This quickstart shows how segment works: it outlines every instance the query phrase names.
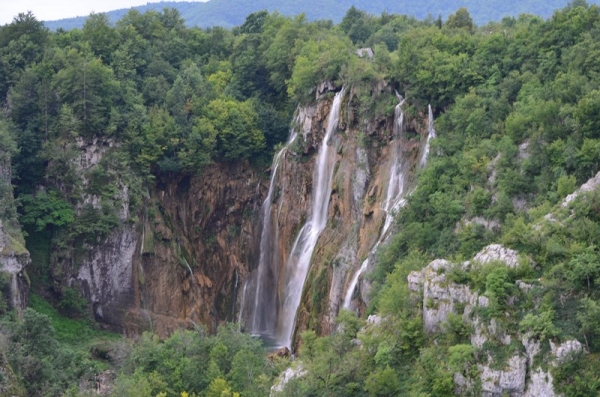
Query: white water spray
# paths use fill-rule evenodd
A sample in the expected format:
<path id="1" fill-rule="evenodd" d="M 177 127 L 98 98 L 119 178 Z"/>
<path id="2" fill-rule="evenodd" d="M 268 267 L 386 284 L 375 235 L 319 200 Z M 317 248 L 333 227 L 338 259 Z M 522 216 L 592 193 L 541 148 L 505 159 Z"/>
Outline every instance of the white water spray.
<path id="1" fill-rule="evenodd" d="M 294 326 L 304 284 L 310 266 L 311 258 L 319 237 L 327 222 L 327 213 L 332 186 L 332 182 L 335 159 L 335 151 L 330 145 L 331 138 L 338 126 L 342 99 L 344 95 L 344 88 L 335 97 L 329 114 L 327 130 L 318 151 L 316 166 L 313 178 L 312 205 L 309 219 L 301 229 L 293 245 L 288 259 L 285 265 L 285 282 L 283 286 L 283 298 L 281 310 L 279 314 L 279 324 L 277 332 L 277 341 L 280 345 L 290 347 Z"/>

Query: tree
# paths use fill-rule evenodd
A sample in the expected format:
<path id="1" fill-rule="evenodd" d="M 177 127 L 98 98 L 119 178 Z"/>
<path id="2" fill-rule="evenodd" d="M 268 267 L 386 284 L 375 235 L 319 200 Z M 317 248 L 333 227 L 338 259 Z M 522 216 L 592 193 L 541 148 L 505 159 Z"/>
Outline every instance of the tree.
<path id="1" fill-rule="evenodd" d="M 59 192 L 55 190 L 51 190 L 47 192 L 41 191 L 34 195 L 24 195 L 21 199 L 24 214 L 20 220 L 23 224 L 32 228 L 37 231 L 42 231 L 48 228 L 54 228 L 69 225 L 73 223 L 75 219 L 75 213 L 72 207 L 67 201 L 63 199 Z"/>
<path id="2" fill-rule="evenodd" d="M 597 340 L 600 335 L 600 305 L 596 300 L 586 297 L 581 300 L 581 309 L 577 314 L 577 319 L 581 326 L 581 331 L 583 334 L 587 347 L 593 352 L 597 352 L 600 347 L 600 342 Z"/>
<path id="3" fill-rule="evenodd" d="M 42 59 L 45 47 L 48 42 L 49 33 L 41 21 L 38 21 L 32 12 L 18 14 L 13 20 L 12 23 L 5 26 L 0 30 L 0 98 L 4 99 L 9 87 L 17 81 L 27 66 Z"/>
<path id="4" fill-rule="evenodd" d="M 569 266 L 574 283 L 578 288 L 587 287 L 588 292 L 593 290 L 600 278 L 600 258 L 595 251 L 595 247 L 593 246 L 587 248 L 584 252 L 576 256 L 569 262 Z"/>
<path id="5" fill-rule="evenodd" d="M 365 382 L 365 389 L 371 397 L 387 397 L 396 396 L 402 391 L 398 376 L 392 368 L 388 365 L 382 370 L 378 370 L 368 376 Z"/>
<path id="6" fill-rule="evenodd" d="M 259 11 L 251 14 L 247 16 L 245 22 L 239 27 L 239 32 L 243 34 L 259 34 L 263 32 L 263 27 L 267 18 L 268 18 L 269 14 L 267 11 L 263 10 L 264 11 Z"/>
<path id="7" fill-rule="evenodd" d="M 265 141 L 264 136 L 258 128 L 258 120 L 257 115 L 250 101 L 241 102 L 237 102 L 231 99 L 221 98 L 213 100 L 209 103 L 205 110 L 205 115 L 201 120 L 200 128 L 206 131 L 213 129 L 216 131 L 216 152 L 218 156 L 226 160 L 232 160 L 247 159 L 252 155 L 257 153 L 265 147 Z M 201 134 L 205 133 L 200 129 Z M 210 136 L 210 132 L 208 134 L 204 136 Z"/>
<path id="8" fill-rule="evenodd" d="M 111 27 L 107 15 L 103 13 L 97 14 L 92 12 L 86 19 L 85 23 L 82 30 L 82 38 L 90 43 L 90 47 L 94 54 L 102 60 L 104 64 L 109 64 L 113 53 L 117 49 L 119 37 L 117 31 Z"/>
<path id="9" fill-rule="evenodd" d="M 455 14 L 451 14 L 446 22 L 446 26 L 449 28 L 464 29 L 470 33 L 475 33 L 475 26 L 473 21 L 467 9 L 463 7 L 457 10 Z"/>
<path id="10" fill-rule="evenodd" d="M 264 355 L 258 354 L 248 349 L 242 349 L 237 352 L 233 358 L 230 371 L 228 377 L 231 381 L 232 389 L 237 390 L 244 391 L 244 396 L 253 397 L 258 397 L 269 393 L 269 386 L 260 383 L 258 378 L 263 372 L 266 365 Z"/>
<path id="11" fill-rule="evenodd" d="M 119 85 L 114 78 L 113 71 L 102 63 L 98 58 L 90 59 L 74 50 L 70 50 L 67 54 L 67 66 L 57 73 L 54 83 L 54 89 L 61 95 L 62 103 L 70 105 L 81 124 L 81 133 L 88 136 L 100 133 L 111 134 L 111 121 L 114 102 L 119 93 Z"/>
<path id="12" fill-rule="evenodd" d="M 534 314 L 528 313 L 519 324 L 521 332 L 525 333 L 529 333 L 530 336 L 539 340 L 544 340 L 556 337 L 560 333 L 553 323 L 554 311 L 552 310 L 546 310 L 538 314 Z"/>

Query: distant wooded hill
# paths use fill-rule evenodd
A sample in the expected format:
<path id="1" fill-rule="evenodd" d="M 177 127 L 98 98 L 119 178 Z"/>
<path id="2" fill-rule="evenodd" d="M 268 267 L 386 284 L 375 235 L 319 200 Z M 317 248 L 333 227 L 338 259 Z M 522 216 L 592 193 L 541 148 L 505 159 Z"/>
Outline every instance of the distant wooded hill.
<path id="1" fill-rule="evenodd" d="M 565 6 L 570 2 L 566 0 L 426 0 L 419 1 L 395 0 L 255 0 L 211 0 L 205 3 L 197 2 L 157 2 L 133 8 L 141 12 L 152 10 L 160 11 L 164 8 L 175 8 L 180 12 L 187 25 L 205 27 L 220 26 L 228 28 L 242 24 L 248 14 L 260 10 L 277 11 L 285 15 L 296 15 L 304 12 L 309 20 L 329 19 L 339 23 L 348 9 L 353 6 L 373 14 L 385 12 L 410 15 L 422 19 L 429 15 L 446 17 L 461 7 L 467 7 L 474 21 L 479 25 L 492 21 L 498 21 L 507 16 L 517 16 L 523 12 L 548 17 L 557 9 Z M 82 27 L 86 17 L 78 17 L 54 21 L 44 22 L 47 27 L 54 30 L 59 28 L 70 29 Z M 120 9 L 106 13 L 112 23 L 118 20 L 130 9 Z M 600 0 L 593 0 L 587 2 L 598 4 Z"/>

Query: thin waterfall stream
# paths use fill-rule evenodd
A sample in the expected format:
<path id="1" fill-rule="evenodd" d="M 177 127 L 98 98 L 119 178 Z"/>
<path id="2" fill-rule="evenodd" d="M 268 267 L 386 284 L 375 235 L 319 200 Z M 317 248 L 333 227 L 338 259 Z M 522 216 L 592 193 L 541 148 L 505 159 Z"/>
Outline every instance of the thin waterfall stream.
<path id="1" fill-rule="evenodd" d="M 309 218 L 300 231 L 293 245 L 284 267 L 283 297 L 278 318 L 277 336 L 276 341 L 282 346 L 291 347 L 291 341 L 296 319 L 296 313 L 300 303 L 301 296 L 313 253 L 319 237 L 327 222 L 327 215 L 332 186 L 333 173 L 336 155 L 334 148 L 330 144 L 331 137 L 338 127 L 341 105 L 344 94 L 344 88 L 335 95 L 329 115 L 327 128 L 323 140 L 319 146 L 313 180 L 312 200 Z"/>
<path id="2" fill-rule="evenodd" d="M 437 134 L 434 125 L 434 119 L 431 104 L 429 104 L 428 109 L 428 134 L 426 142 L 421 159 L 420 164 L 421 169 L 426 165 L 430 150 L 430 144 L 431 140 L 437 137 Z"/>
<path id="3" fill-rule="evenodd" d="M 387 194 L 383 209 L 386 213 L 383 227 L 379 239 L 365 259 L 349 284 L 343 303 L 343 309 L 351 309 L 352 298 L 360 277 L 368 267 L 370 255 L 375 252 L 386 237 L 386 234 L 393 221 L 395 213 L 406 204 L 406 195 L 404 191 L 404 180 L 405 174 L 402 169 L 402 162 L 400 140 L 403 129 L 403 121 L 404 115 L 402 110 L 402 106 L 405 100 L 397 92 L 396 95 L 400 101 L 395 109 L 394 132 L 394 139 L 392 143 L 393 153 L 391 160 L 391 164 Z M 428 107 L 428 134 L 419 165 L 422 169 L 426 165 L 430 150 L 430 141 L 438 136 L 434 126 L 434 120 L 431 104 Z"/>
<path id="4" fill-rule="evenodd" d="M 268 194 L 261 207 L 261 212 L 263 216 L 263 226 L 261 234 L 260 247 L 260 252 L 257 277 L 255 281 L 253 302 L 250 315 L 249 330 L 252 334 L 273 338 L 276 327 L 276 317 L 273 315 L 276 311 L 276 301 L 268 287 L 269 282 L 276 283 L 276 275 L 268 273 L 273 271 L 272 261 L 273 259 L 273 243 L 272 210 L 272 202 L 275 191 L 278 169 L 290 145 L 293 144 L 297 136 L 296 132 L 292 131 L 286 144 L 275 156 L 273 161 Z M 241 309 L 238 322 L 243 318 L 241 313 L 245 305 L 247 289 L 247 283 L 244 286 Z"/>
<path id="5" fill-rule="evenodd" d="M 395 108 L 394 117 L 392 149 L 393 152 L 390 161 L 389 179 L 385 202 L 382 209 L 385 213 L 385 221 L 378 240 L 349 283 L 343 303 L 343 308 L 348 309 L 351 307 L 352 297 L 358 283 L 359 278 L 367 268 L 369 264 L 369 256 L 374 253 L 385 238 L 387 232 L 393 221 L 395 212 L 406 203 L 404 196 L 404 183 L 405 173 L 402 168 L 403 164 L 401 141 L 401 136 L 403 131 L 404 115 L 402 106 L 406 100 L 396 93 L 399 102 Z"/>

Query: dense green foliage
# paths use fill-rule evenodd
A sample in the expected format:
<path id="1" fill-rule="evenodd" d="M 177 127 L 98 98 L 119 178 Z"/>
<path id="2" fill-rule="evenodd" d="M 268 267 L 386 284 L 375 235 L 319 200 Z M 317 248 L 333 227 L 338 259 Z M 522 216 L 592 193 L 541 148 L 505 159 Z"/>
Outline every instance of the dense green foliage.
<path id="1" fill-rule="evenodd" d="M 444 21 L 386 14 L 376 17 L 351 7 L 339 25 L 258 11 L 235 30 L 187 28 L 177 11 L 127 13 L 113 28 L 104 14 L 90 16 L 81 30 L 49 32 L 31 15 L 21 15 L 0 30 L 0 92 L 9 110 L 0 125 L 0 143 L 14 154 L 15 181 L 22 217 L 34 255 L 49 255 L 48 238 L 63 249 L 93 243 L 123 222 L 116 213 L 120 198 L 111 187 L 125 182 L 133 191 L 130 212 L 134 218 L 144 190 L 158 178 L 179 173 L 200 173 L 211 162 L 268 161 L 274 146 L 285 139 L 294 104 L 313 99 L 316 84 L 327 79 L 353 86 L 360 96 L 359 116 L 390 113 L 389 98 L 373 103 L 368 87 L 382 79 L 407 97 L 407 114 L 416 119 L 430 103 L 435 111 L 439 138 L 433 142 L 429 163 L 420 173 L 416 189 L 397 218 L 396 233 L 382 251 L 371 278 L 374 285 L 369 311 L 385 318 L 379 325 L 366 325 L 351 313 L 341 312 L 336 333 L 320 338 L 312 331 L 303 332 L 299 356 L 307 374 L 288 383 L 285 396 L 450 396 L 454 391 L 453 374 L 477 378 L 477 363 L 490 359 L 497 368 L 522 345 L 490 342 L 478 350 L 468 342 L 472 329 L 459 314 L 449 316 L 440 332 L 427 335 L 423 329 L 420 297 L 408 292 L 407 275 L 441 256 L 459 264 L 490 243 L 498 242 L 520 251 L 523 263 L 512 270 L 495 263 L 465 271 L 457 267 L 446 276 L 488 297 L 491 305 L 477 314 L 484 320 L 496 319 L 499 329 L 541 340 L 543 352 L 550 351 L 549 341 L 581 340 L 587 351 L 552 369 L 558 390 L 567 396 L 596 395 L 600 389 L 597 379 L 600 327 L 600 256 L 598 249 L 600 194 L 592 192 L 562 208 L 561 201 L 600 169 L 600 8 L 576 1 L 546 20 L 526 15 L 476 27 L 468 11 L 461 8 Z M 35 301 L 22 320 L 2 323 L 11 364 L 31 395 L 57 395 L 109 365 L 118 370 L 115 395 L 174 396 L 192 393 L 205 396 L 266 395 L 280 366 L 268 362 L 258 342 L 226 326 L 214 337 L 198 332 L 178 333 L 165 342 L 146 334 L 131 347 L 99 346 L 68 351 L 64 345 L 76 326 L 68 321 L 52 326 L 43 312 L 49 308 Z M 120 143 L 101 163 L 89 170 L 84 185 L 77 176 L 78 143 L 100 137 Z M 55 299 L 62 313 L 86 322 L 85 304 L 74 290 L 64 289 Z M 33 265 L 34 287 L 50 282 L 47 259 Z M 102 197 L 102 207 L 81 206 L 80 198 L 87 193 Z M 356 47 L 373 46 L 375 60 L 353 57 Z M 532 287 L 524 291 L 515 287 L 516 280 L 526 280 Z M 31 342 L 43 337 L 43 347 Z M 81 333 L 94 332 L 82 325 Z M 9 308 L 0 301 L 1 313 Z"/>
<path id="2" fill-rule="evenodd" d="M 166 1 L 148 4 L 134 8 L 142 12 L 153 10 L 160 11 L 164 8 L 176 8 L 189 26 L 213 27 L 218 26 L 229 28 L 242 24 L 248 14 L 262 10 L 275 11 L 287 16 L 293 16 L 304 12 L 309 20 L 330 19 L 338 24 L 349 8 L 353 6 L 374 14 L 385 12 L 409 15 L 421 19 L 433 16 L 435 18 L 439 15 L 445 18 L 461 7 L 468 8 L 477 24 L 482 24 L 492 21 L 497 21 L 507 16 L 517 17 L 520 13 L 529 13 L 548 18 L 555 9 L 563 7 L 569 2 L 565 0 L 496 1 L 458 0 L 447 1 L 437 0 L 428 0 L 417 2 L 382 0 L 322 0 L 318 1 L 270 0 L 255 0 L 250 2 L 242 0 L 211 0 L 205 3 L 193 2 L 178 2 Z M 81 28 L 86 20 L 83 16 L 44 23 L 51 29 L 64 29 Z M 107 13 L 113 23 L 120 19 L 128 12 L 127 8 Z"/>
<path id="3" fill-rule="evenodd" d="M 233 327 L 222 327 L 216 335 L 210 336 L 203 329 L 178 333 L 163 341 L 150 334 L 144 334 L 135 342 L 128 341 L 112 334 L 95 330 L 87 323 L 70 319 L 61 315 L 39 297 L 33 296 L 32 307 L 25 310 L 22 321 L 15 323 L 4 318 L 0 323 L 0 347 L 7 360 L 23 383 L 27 396 L 88 396 L 95 387 L 98 374 L 111 369 L 118 372 L 113 391 L 115 396 L 138 396 L 142 397 L 169 396 L 240 396 L 239 390 L 246 396 L 266 396 L 274 378 L 282 369 L 282 362 L 268 360 L 260 341 L 246 334 L 242 334 Z M 90 391 L 79 394 L 81 386 Z M 206 391 L 200 395 L 193 392 Z"/>

